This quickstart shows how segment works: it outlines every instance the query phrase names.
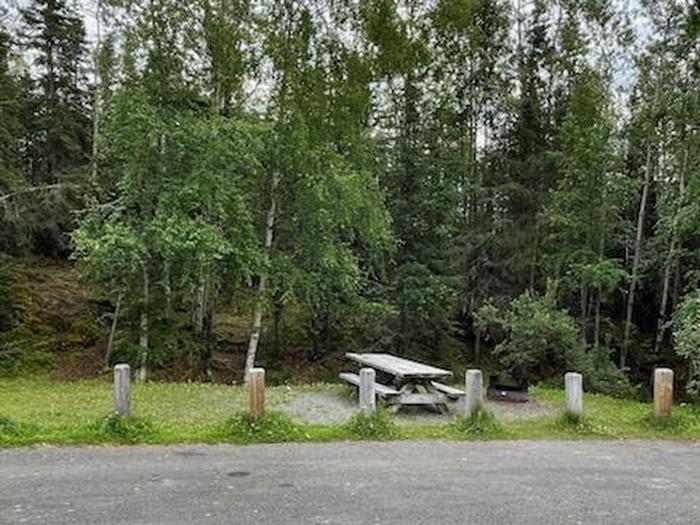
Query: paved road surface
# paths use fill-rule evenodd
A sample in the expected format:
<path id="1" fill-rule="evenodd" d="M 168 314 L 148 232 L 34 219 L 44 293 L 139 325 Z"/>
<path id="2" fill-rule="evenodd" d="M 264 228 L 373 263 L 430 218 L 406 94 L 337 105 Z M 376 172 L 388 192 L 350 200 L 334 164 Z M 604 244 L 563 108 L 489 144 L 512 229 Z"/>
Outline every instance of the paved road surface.
<path id="1" fill-rule="evenodd" d="M 201 523 L 254 524 L 495 524 L 700 524 L 700 445 L 665 442 L 501 442 L 479 443 L 430 442 L 395 442 L 249 446 L 222 446 L 43 448 L 0 450 L 0 523 L 113 524 Z"/>

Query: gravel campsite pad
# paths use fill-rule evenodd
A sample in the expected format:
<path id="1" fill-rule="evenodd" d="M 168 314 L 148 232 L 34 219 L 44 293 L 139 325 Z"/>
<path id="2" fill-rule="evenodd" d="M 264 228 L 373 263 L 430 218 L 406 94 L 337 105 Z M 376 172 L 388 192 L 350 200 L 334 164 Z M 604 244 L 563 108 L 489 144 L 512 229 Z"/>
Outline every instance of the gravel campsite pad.
<path id="1" fill-rule="evenodd" d="M 330 385 L 325 388 L 302 392 L 298 395 L 292 396 L 279 406 L 280 410 L 296 420 L 314 424 L 334 424 L 346 422 L 357 410 L 357 400 L 350 389 L 342 386 Z M 509 421 L 540 418 L 555 414 L 557 410 L 556 406 L 532 400 L 526 403 L 512 403 L 487 400 L 484 405 L 500 420 Z M 421 408 L 404 407 L 395 416 L 398 423 L 416 423 L 435 424 L 448 421 L 451 416 L 446 416 Z M 453 415 L 462 413 L 462 404 L 458 404 L 453 411 Z"/>

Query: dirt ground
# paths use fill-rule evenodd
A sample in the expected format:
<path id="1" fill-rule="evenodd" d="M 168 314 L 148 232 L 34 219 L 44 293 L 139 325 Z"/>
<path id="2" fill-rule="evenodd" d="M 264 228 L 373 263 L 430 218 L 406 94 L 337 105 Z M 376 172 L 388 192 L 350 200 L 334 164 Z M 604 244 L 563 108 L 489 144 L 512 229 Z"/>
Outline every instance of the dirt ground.
<path id="1" fill-rule="evenodd" d="M 352 394 L 351 390 L 343 388 L 329 388 L 327 389 L 307 392 L 289 399 L 279 408 L 291 417 L 307 423 L 326 424 L 342 423 L 348 420 L 357 410 L 357 399 Z M 530 401 L 526 403 L 516 403 L 487 400 L 484 405 L 500 420 L 509 421 L 521 419 L 531 419 L 548 416 L 557 412 L 556 407 L 535 401 Z M 433 424 L 447 421 L 451 417 L 462 412 L 462 404 L 456 404 L 452 409 L 452 415 L 443 415 L 425 408 L 415 407 L 403 407 L 396 415 L 397 423 L 418 423 Z"/>

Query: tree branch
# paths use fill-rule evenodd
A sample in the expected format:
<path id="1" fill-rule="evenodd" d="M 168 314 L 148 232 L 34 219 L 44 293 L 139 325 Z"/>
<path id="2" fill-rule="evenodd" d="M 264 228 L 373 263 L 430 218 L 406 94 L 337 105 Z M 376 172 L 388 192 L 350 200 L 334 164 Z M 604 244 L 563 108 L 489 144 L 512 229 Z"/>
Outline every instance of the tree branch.
<path id="1" fill-rule="evenodd" d="M 55 183 L 53 184 L 49 184 L 27 188 L 16 192 L 0 195 L 0 203 L 3 203 L 13 198 L 26 194 L 43 191 L 47 191 L 56 189 L 60 189 L 66 187 L 75 187 L 78 185 L 66 183 Z"/>

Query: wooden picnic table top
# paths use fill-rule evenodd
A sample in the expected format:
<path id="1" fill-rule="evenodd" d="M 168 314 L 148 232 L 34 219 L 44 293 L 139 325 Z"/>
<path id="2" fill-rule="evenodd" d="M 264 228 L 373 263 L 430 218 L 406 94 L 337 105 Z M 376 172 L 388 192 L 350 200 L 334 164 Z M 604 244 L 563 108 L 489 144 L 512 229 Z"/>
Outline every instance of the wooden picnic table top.
<path id="1" fill-rule="evenodd" d="M 345 357 L 358 363 L 393 375 L 400 378 L 407 379 L 442 379 L 447 378 L 453 375 L 450 371 L 384 353 L 347 353 Z"/>

